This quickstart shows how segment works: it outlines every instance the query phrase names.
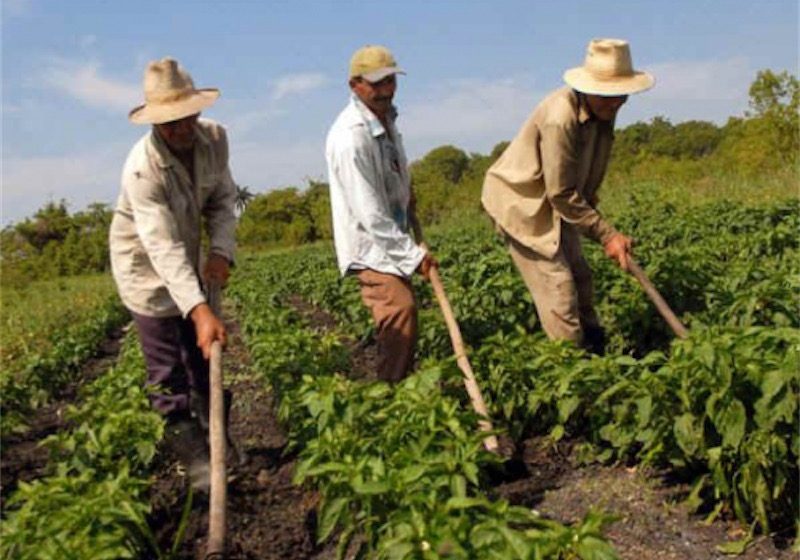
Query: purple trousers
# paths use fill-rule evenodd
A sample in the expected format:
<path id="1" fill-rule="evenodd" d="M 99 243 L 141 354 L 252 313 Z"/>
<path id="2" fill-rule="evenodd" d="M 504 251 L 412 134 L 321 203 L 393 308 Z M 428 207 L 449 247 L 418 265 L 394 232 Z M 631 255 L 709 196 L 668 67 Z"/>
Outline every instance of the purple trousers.
<path id="1" fill-rule="evenodd" d="M 208 403 L 209 379 L 209 364 L 196 344 L 196 333 L 192 320 L 179 317 L 150 317 L 131 312 L 138 331 L 147 371 L 146 386 L 158 385 L 159 389 L 149 395 L 153 408 L 165 416 L 189 414 L 191 394 L 195 392 L 202 398 L 202 402 Z"/>

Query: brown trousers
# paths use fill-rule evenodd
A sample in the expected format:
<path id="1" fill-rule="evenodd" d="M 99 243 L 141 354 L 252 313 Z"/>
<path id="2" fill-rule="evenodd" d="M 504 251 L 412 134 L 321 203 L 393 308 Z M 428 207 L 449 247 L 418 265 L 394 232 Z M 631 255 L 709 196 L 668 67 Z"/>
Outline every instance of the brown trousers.
<path id="1" fill-rule="evenodd" d="M 367 269 L 356 273 L 360 285 L 362 301 L 370 311 L 376 326 L 376 335 L 378 350 L 377 374 L 379 379 L 390 382 L 398 382 L 407 376 L 412 367 L 417 337 L 417 308 L 410 280 L 400 277 Z"/>
<path id="2" fill-rule="evenodd" d="M 560 248 L 556 255 L 551 259 L 538 254 L 506 234 L 506 242 L 512 258 L 532 296 L 543 329 L 550 339 L 573 341 L 580 346 L 584 343 L 584 332 L 586 328 L 599 327 L 599 320 L 594 309 L 592 273 L 582 253 L 580 233 L 570 224 L 562 223 L 562 230 Z"/>

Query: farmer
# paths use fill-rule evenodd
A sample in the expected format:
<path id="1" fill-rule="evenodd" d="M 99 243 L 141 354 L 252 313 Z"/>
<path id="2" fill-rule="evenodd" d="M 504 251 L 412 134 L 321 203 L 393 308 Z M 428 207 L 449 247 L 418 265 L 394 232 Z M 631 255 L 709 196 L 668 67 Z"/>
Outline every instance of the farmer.
<path id="1" fill-rule="evenodd" d="M 482 204 L 503 235 L 512 258 L 533 298 L 542 327 L 549 338 L 569 340 L 595 353 L 603 354 L 606 336 L 593 307 L 592 275 L 581 251 L 581 234 L 602 244 L 607 255 L 626 271 L 633 240 L 616 229 L 597 212 L 598 191 L 605 173 L 612 147 L 615 116 L 630 95 L 653 87 L 654 79 L 649 73 L 634 71 L 628 43 L 618 39 L 596 39 L 589 43 L 584 65 L 564 72 L 564 80 L 569 85 L 553 92 L 540 102 L 506 150 L 487 172 L 482 193 Z"/>
<path id="2" fill-rule="evenodd" d="M 199 118 L 200 111 L 212 105 L 220 95 L 218 89 L 196 89 L 189 74 L 174 59 L 167 58 L 149 63 L 144 74 L 145 103 L 129 112 L 130 122 L 153 126 L 132 148 L 123 167 L 120 193 L 110 229 L 110 248 L 112 271 L 122 301 L 130 311 L 136 325 L 147 368 L 147 384 L 161 387 L 149 395 L 153 407 L 167 419 L 168 437 L 181 460 L 188 465 L 192 485 L 200 489 L 208 484 L 208 453 L 204 430 L 200 425 L 208 415 L 208 359 L 213 341 L 225 342 L 226 328 L 209 306 L 202 286 L 211 282 L 225 285 L 235 250 L 235 226 L 234 207 L 236 190 L 228 165 L 228 145 L 225 129 L 215 122 Z M 204 218 L 210 251 L 203 265 L 201 258 L 201 222 Z"/>
<path id="3" fill-rule="evenodd" d="M 413 197 L 403 144 L 395 124 L 397 112 L 392 102 L 397 86 L 397 74 L 404 73 L 397 65 L 391 52 L 386 47 L 371 45 L 357 50 L 350 61 L 349 86 L 352 93 L 349 103 L 333 124 L 327 136 L 326 151 L 336 252 L 341 275 L 354 274 L 358 280 L 364 305 L 369 309 L 375 322 L 378 351 L 377 375 L 380 379 L 393 382 L 403 379 L 412 367 L 417 336 L 417 310 L 410 278 L 416 270 L 426 278 L 436 262 L 426 250 L 416 244 L 409 232 Z"/>

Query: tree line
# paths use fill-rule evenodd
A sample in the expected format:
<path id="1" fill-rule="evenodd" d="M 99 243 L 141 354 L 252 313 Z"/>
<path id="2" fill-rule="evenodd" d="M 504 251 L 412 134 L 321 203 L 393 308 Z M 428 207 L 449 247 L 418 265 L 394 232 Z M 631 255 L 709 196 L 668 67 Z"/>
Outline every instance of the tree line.
<path id="1" fill-rule="evenodd" d="M 616 140 L 607 178 L 609 183 L 666 178 L 672 181 L 691 181 L 716 173 L 734 174 L 748 179 L 788 169 L 796 169 L 800 152 L 800 82 L 792 73 L 761 70 L 749 88 L 749 109 L 742 117 L 731 117 L 722 127 L 710 122 L 695 120 L 674 124 L 664 117 L 657 117 L 648 122 L 639 122 L 615 131 Z M 48 202 L 31 217 L 0 231 L 0 271 L 4 286 L 23 285 L 31 280 L 107 270 L 109 266 L 107 234 L 113 211 L 105 204 L 92 204 L 85 210 L 70 214 L 67 202 Z M 325 182 L 310 180 L 304 188 L 288 187 L 253 196 L 248 187 L 240 187 L 237 208 L 240 215 L 237 231 L 239 246 L 256 249 L 289 246 L 331 239 L 332 233 L 328 186 Z M 410 168 L 417 199 L 417 213 L 424 226 L 479 211 L 479 195 L 485 172 L 502 153 L 509 142 L 499 142 L 489 154 L 469 153 L 453 145 L 439 146 L 411 164 Z"/>

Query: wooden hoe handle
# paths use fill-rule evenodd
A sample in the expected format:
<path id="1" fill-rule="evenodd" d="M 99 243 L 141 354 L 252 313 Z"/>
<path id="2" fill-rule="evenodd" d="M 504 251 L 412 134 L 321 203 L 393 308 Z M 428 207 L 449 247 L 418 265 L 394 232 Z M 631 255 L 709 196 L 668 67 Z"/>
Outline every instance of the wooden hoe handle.
<path id="1" fill-rule="evenodd" d="M 631 273 L 637 280 L 662 316 L 678 337 L 684 339 L 688 337 L 688 331 L 678 318 L 658 291 L 635 260 L 629 254 L 628 259 L 628 266 Z"/>
<path id="2" fill-rule="evenodd" d="M 466 354 L 463 341 L 459 327 L 446 294 L 440 277 L 437 268 L 432 267 L 429 273 L 430 281 L 446 322 L 458 365 L 464 375 L 464 383 L 474 409 L 481 418 L 478 425 L 482 431 L 492 431 L 493 429 L 483 397 Z M 427 248 L 424 242 L 420 224 L 415 213 L 410 211 L 409 220 L 417 242 L 422 248 Z M 499 453 L 498 441 L 495 435 L 489 435 L 484 438 L 484 445 L 487 450 L 494 453 Z"/>
<path id="3" fill-rule="evenodd" d="M 209 396 L 210 484 L 209 519 L 209 528 L 206 555 L 207 560 L 224 558 L 225 548 L 227 485 L 226 464 L 226 441 L 222 365 L 222 347 L 220 341 L 214 341 L 211 346 L 210 369 L 209 381 L 210 385 Z M 218 285 L 211 284 L 209 287 L 208 302 L 217 317 L 221 319 L 221 291 Z"/>
<path id="4" fill-rule="evenodd" d="M 480 415 L 479 426 L 482 431 L 489 431 L 493 429 L 483 397 L 466 354 L 461 333 L 445 291 L 437 269 L 432 267 L 429 274 L 431 283 L 448 328 L 457 363 L 464 375 L 464 383 L 471 400 L 474 410 Z M 484 445 L 488 451 L 498 453 L 498 439 L 493 435 L 489 435 L 484 438 Z"/>

